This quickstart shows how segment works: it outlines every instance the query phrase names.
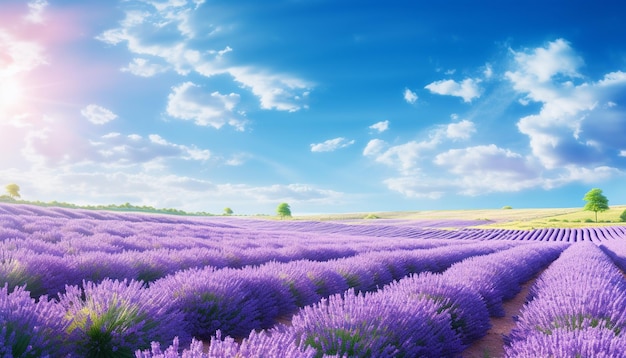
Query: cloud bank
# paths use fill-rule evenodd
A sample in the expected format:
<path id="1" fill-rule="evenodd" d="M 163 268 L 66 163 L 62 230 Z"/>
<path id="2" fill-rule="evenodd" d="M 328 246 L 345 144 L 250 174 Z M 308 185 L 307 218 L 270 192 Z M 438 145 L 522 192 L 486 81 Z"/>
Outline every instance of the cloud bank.
<path id="1" fill-rule="evenodd" d="M 489 63 L 483 70 L 484 78 L 503 77 L 502 86 L 510 86 L 517 97 L 518 105 L 526 106 L 532 103 L 538 105 L 538 111 L 518 119 L 515 128 L 527 138 L 527 151 L 507 149 L 493 137 L 493 142 L 455 148 L 455 144 L 470 140 L 480 134 L 475 122 L 467 119 L 437 126 L 431 130 L 428 139 L 391 145 L 380 139 L 372 139 L 363 150 L 363 155 L 392 169 L 397 174 L 383 181 L 390 190 L 399 192 L 405 196 L 437 199 L 452 193 L 471 196 L 500 192 L 514 192 L 535 188 L 551 189 L 576 182 L 586 183 L 592 181 L 604 180 L 624 175 L 623 163 L 626 133 L 626 103 L 622 94 L 626 89 L 626 73 L 619 71 L 606 73 L 597 80 L 591 80 L 580 71 L 585 62 L 565 39 L 556 39 L 540 47 L 520 50 L 509 49 L 512 59 L 511 66 L 499 75 Z M 433 93 L 460 97 L 468 105 L 480 99 L 486 89 L 480 88 L 481 79 L 467 78 L 460 82 L 449 79 L 432 82 L 424 87 Z"/>

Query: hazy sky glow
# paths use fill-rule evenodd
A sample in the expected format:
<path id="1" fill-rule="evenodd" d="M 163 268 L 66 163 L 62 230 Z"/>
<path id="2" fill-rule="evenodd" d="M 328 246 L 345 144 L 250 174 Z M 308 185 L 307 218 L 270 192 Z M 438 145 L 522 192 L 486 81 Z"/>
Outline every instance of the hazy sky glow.
<path id="1" fill-rule="evenodd" d="M 582 207 L 584 193 L 595 186 L 603 189 L 611 204 L 626 204 L 626 31 L 621 24 L 626 15 L 626 6 L 617 0 L 596 5 L 583 1 L 481 2 L 481 6 L 462 0 L 441 2 L 293 0 L 134 0 L 89 2 L 74 0 L 5 0 L 0 3 L 0 184 L 18 183 L 24 199 L 89 204 L 135 204 L 219 213 L 227 206 L 240 214 L 272 214 L 279 202 L 289 202 L 293 213 L 345 212 L 516 207 Z"/>

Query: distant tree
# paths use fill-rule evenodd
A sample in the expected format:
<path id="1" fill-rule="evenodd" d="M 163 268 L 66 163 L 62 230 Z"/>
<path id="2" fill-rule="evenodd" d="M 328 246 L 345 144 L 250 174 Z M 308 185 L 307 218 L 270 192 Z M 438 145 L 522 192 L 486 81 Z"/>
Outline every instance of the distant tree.
<path id="1" fill-rule="evenodd" d="M 276 210 L 277 214 L 281 217 L 281 219 L 285 217 L 291 217 L 291 210 L 289 204 L 284 202 L 279 204 Z"/>
<path id="2" fill-rule="evenodd" d="M 620 221 L 625 222 L 626 222 L 626 210 L 625 210 L 621 213 L 620 217 Z"/>
<path id="3" fill-rule="evenodd" d="M 14 199 L 16 198 L 20 198 L 21 197 L 19 193 L 20 189 L 20 187 L 16 184 L 12 183 L 5 186 L 6 191 L 9 196 Z"/>
<path id="4" fill-rule="evenodd" d="M 603 195 L 602 190 L 597 188 L 594 188 L 587 192 L 582 200 L 588 201 L 584 207 L 585 211 L 595 211 L 595 222 L 598 223 L 597 217 L 597 213 L 605 211 L 609 209 L 608 203 L 608 199 Z"/>
<path id="5" fill-rule="evenodd" d="M 224 210 L 224 215 L 232 215 L 234 212 L 233 211 L 230 207 L 226 207 Z"/>
<path id="6" fill-rule="evenodd" d="M 509 205 L 505 206 L 501 209 L 508 210 L 513 209 L 512 206 L 507 206 Z"/>

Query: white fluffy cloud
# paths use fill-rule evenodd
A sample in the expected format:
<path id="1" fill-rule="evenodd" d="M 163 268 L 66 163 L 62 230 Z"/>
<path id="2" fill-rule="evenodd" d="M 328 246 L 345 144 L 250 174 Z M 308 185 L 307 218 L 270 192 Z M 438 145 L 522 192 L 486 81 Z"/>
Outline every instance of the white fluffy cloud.
<path id="1" fill-rule="evenodd" d="M 516 191 L 544 184 L 540 177 L 541 172 L 535 168 L 534 164 L 526 158 L 509 150 L 499 148 L 494 145 L 475 146 L 462 149 L 445 149 L 446 145 L 468 139 L 476 130 L 474 123 L 468 119 L 432 128 L 427 139 L 420 141 L 411 141 L 401 144 L 392 145 L 380 139 L 372 139 L 363 150 L 363 155 L 389 167 L 398 174 L 383 181 L 389 190 L 396 191 L 407 197 L 437 199 L 442 197 L 447 193 L 458 193 L 464 195 L 476 195 L 484 193 Z"/>
<path id="2" fill-rule="evenodd" d="M 203 162 L 212 158 L 211 151 L 191 145 L 183 145 L 169 142 L 157 134 L 143 136 L 136 134 L 124 135 L 120 133 L 113 132 L 95 137 L 87 137 L 83 130 L 68 130 L 68 128 L 82 128 L 72 121 L 72 117 L 59 116 L 59 117 L 45 116 L 41 118 L 33 118 L 29 120 L 30 125 L 19 126 L 9 123 L 0 124 L 0 140 L 5 148 L 15 154 L 9 158 L 0 158 L 0 166 L 15 168 L 26 170 L 33 166 L 43 170 L 47 168 L 58 168 L 93 164 L 98 165 L 135 167 L 151 162 L 170 160 L 174 161 L 178 160 Z"/>
<path id="3" fill-rule="evenodd" d="M 405 88 L 403 97 L 407 103 L 413 104 L 417 101 L 418 97 L 416 93 L 407 88 Z"/>
<path id="4" fill-rule="evenodd" d="M 275 72 L 252 64 L 232 66 L 224 55 L 234 50 L 230 46 L 217 50 L 199 50 L 198 41 L 206 41 L 206 35 L 198 40 L 197 32 L 210 35 L 221 27 L 207 23 L 205 14 L 199 11 L 203 1 L 180 1 L 166 3 L 149 1 L 147 6 L 130 3 L 125 12 L 125 18 L 120 22 L 119 27 L 105 31 L 96 38 L 111 45 L 126 43 L 128 50 L 133 54 L 141 56 L 122 69 L 133 74 L 146 77 L 171 69 L 184 77 L 193 72 L 208 77 L 226 73 L 239 85 L 247 89 L 258 98 L 261 109 L 269 109 L 292 112 L 308 107 L 308 95 L 314 84 L 294 76 Z M 162 38 L 171 38 L 170 42 L 157 42 L 152 39 L 157 37 Z M 201 119 L 197 124 L 206 125 L 207 121 Z"/>
<path id="5" fill-rule="evenodd" d="M 4 78 L 16 75 L 21 73 L 30 71 L 37 67 L 46 63 L 43 49 L 39 44 L 32 42 L 19 39 L 1 29 L 0 30 L 0 80 Z"/>
<path id="6" fill-rule="evenodd" d="M 369 128 L 375 130 L 379 133 L 385 132 L 389 127 L 389 121 L 387 120 L 383 121 L 381 121 L 369 126 Z"/>
<path id="7" fill-rule="evenodd" d="M 145 138 L 137 134 L 125 135 L 116 132 L 112 132 L 102 136 L 98 141 L 92 141 L 91 144 L 98 156 L 94 155 L 91 159 L 97 162 L 113 163 L 123 165 L 133 165 L 150 161 L 159 158 L 178 156 L 182 154 L 181 149 L 167 143 L 163 141 L 160 137 L 150 138 Z"/>
<path id="8" fill-rule="evenodd" d="M 623 177 L 626 173 L 623 171 L 613 167 L 604 166 L 600 166 L 592 168 L 588 168 L 576 166 L 568 166 L 562 169 L 562 175 L 548 178 L 542 183 L 543 187 L 549 189 L 569 184 L 572 182 L 578 182 L 588 184 L 592 184 L 618 177 Z"/>
<path id="9" fill-rule="evenodd" d="M 286 75 L 274 74 L 252 67 L 232 67 L 227 70 L 237 82 L 241 83 L 244 87 L 248 88 L 259 98 L 262 109 L 274 109 L 292 112 L 297 111 L 303 108 L 308 108 L 307 102 L 309 94 L 309 90 L 312 85 L 296 77 Z"/>
<path id="10" fill-rule="evenodd" d="M 476 131 L 474 123 L 468 120 L 464 120 L 444 125 L 437 126 L 431 129 L 426 139 L 419 141 L 414 140 L 401 144 L 391 145 L 380 139 L 373 139 L 369 141 L 363 151 L 363 156 L 370 158 L 377 162 L 393 168 L 403 175 L 414 174 L 419 172 L 421 167 L 421 162 L 432 155 L 443 143 L 448 142 L 468 139 Z"/>
<path id="11" fill-rule="evenodd" d="M 466 139 L 470 138 L 472 134 L 476 132 L 475 126 L 473 122 L 468 120 L 463 120 L 456 123 L 452 123 L 446 126 L 446 136 L 451 139 L 456 140 L 462 139 Z"/>
<path id="12" fill-rule="evenodd" d="M 115 120 L 118 116 L 111 111 L 103 107 L 94 104 L 90 104 L 81 110 L 81 115 L 88 119 L 93 124 L 101 125 L 109 122 Z"/>
<path id="13" fill-rule="evenodd" d="M 127 65 L 129 66 L 122 68 L 122 72 L 129 72 L 136 76 L 145 77 L 151 77 L 159 73 L 165 72 L 167 70 L 167 66 L 162 65 L 153 63 L 148 60 L 144 58 L 134 58 L 132 62 Z"/>
<path id="14" fill-rule="evenodd" d="M 584 62 L 575 52 L 568 42 L 560 39 L 549 43 L 544 47 L 518 52 L 513 51 L 516 66 L 505 74 L 515 90 L 523 96 L 523 103 L 535 102 L 541 104 L 540 112 L 521 118 L 517 124 L 520 132 L 528 136 L 533 155 L 548 169 L 564 168 L 572 165 L 591 168 L 612 162 L 611 153 L 615 153 L 623 147 L 622 138 L 626 138 L 626 112 L 621 94 L 626 88 L 626 74 L 620 71 L 609 73 L 597 82 L 585 81 L 585 76 L 578 72 Z"/>
<path id="15" fill-rule="evenodd" d="M 310 144 L 311 152 L 329 152 L 334 151 L 338 149 L 348 147 L 356 142 L 353 140 L 348 140 L 342 137 L 331 139 L 325 141 L 321 143 Z"/>
<path id="16" fill-rule="evenodd" d="M 136 165 L 156 160 L 160 160 L 168 158 L 188 160 L 204 161 L 211 158 L 211 154 L 209 150 L 177 144 L 169 142 L 157 134 L 152 134 L 145 137 L 136 134 L 124 135 L 116 132 L 112 132 L 102 136 L 99 140 L 91 142 L 95 154 L 90 159 L 95 162 L 114 164 L 123 166 L 128 165 Z"/>
<path id="17" fill-rule="evenodd" d="M 385 141 L 378 139 L 371 139 L 367 144 L 363 151 L 363 155 L 366 156 L 374 156 L 378 155 L 387 147 L 387 143 Z"/>
<path id="18" fill-rule="evenodd" d="M 384 180 L 384 184 L 391 190 L 410 198 L 439 199 L 448 194 L 455 193 L 468 196 L 473 196 L 495 192 L 513 192 L 547 184 L 540 177 L 540 171 L 535 168 L 532 163 L 520 155 L 509 150 L 500 148 L 494 145 L 469 147 L 464 149 L 451 149 L 438 154 L 434 158 L 433 163 L 446 172 L 438 171 L 436 167 L 426 171 L 416 170 L 409 172 L 399 170 L 398 175 Z"/>
<path id="19" fill-rule="evenodd" d="M 383 140 L 377 139 L 370 140 L 363 151 L 364 156 L 372 158 L 377 162 L 391 167 L 404 174 L 412 173 L 419 168 L 419 160 L 423 157 L 424 153 L 430 151 L 436 147 L 440 140 L 438 136 L 425 141 L 412 141 L 402 144 L 391 146 Z"/>
<path id="20" fill-rule="evenodd" d="M 449 172 L 454 174 L 458 177 L 456 185 L 461 194 L 470 195 L 476 195 L 491 192 L 499 192 L 516 191 L 537 186 L 541 182 L 538 171 L 532 168 L 525 157 L 506 149 L 499 148 L 493 144 L 459 149 L 452 149 L 437 155 L 434 160 L 435 164 L 447 168 Z"/>
<path id="21" fill-rule="evenodd" d="M 479 86 L 480 80 L 468 78 L 459 83 L 451 79 L 447 80 L 442 80 L 433 82 L 424 87 L 430 91 L 430 92 L 442 95 L 449 95 L 463 98 L 464 102 L 470 102 L 474 99 L 480 97 L 481 93 L 481 90 Z"/>
<path id="22" fill-rule="evenodd" d="M 209 93 L 205 92 L 202 87 L 191 82 L 186 82 L 172 88 L 172 93 L 168 96 L 167 113 L 172 117 L 185 120 L 191 120 L 198 125 L 203 126 L 210 126 L 218 129 L 227 124 L 232 126 L 239 130 L 244 130 L 245 121 L 241 115 L 234 110 L 240 100 L 240 96 L 234 93 L 226 94 L 222 94 L 216 91 Z"/>
<path id="23" fill-rule="evenodd" d="M 533 50 L 514 52 L 515 60 L 518 64 L 520 73 L 524 75 L 531 76 L 534 81 L 544 83 L 548 81 L 555 75 L 560 74 L 569 77 L 581 77 L 578 70 L 585 62 L 577 55 L 568 42 L 563 39 L 559 39 L 548 43 L 546 47 L 540 47 Z"/>

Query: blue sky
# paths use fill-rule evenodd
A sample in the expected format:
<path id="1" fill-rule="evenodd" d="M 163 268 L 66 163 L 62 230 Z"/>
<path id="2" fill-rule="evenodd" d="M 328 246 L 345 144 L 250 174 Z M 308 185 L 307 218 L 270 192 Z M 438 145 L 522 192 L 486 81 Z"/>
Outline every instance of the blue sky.
<path id="1" fill-rule="evenodd" d="M 359 1 L 293 0 L 45 1 L 1 0 L 0 15 L 0 182 L 20 184 L 23 199 L 91 204 L 125 203 L 221 213 L 226 206 L 241 214 L 273 214 L 279 202 L 288 202 L 294 214 L 308 213 L 490 208 L 583 207 L 582 196 L 593 187 L 602 188 L 611 205 L 626 204 L 626 31 L 621 24 L 626 8 L 621 2 L 551 1 L 506 2 L 502 1 Z"/>

